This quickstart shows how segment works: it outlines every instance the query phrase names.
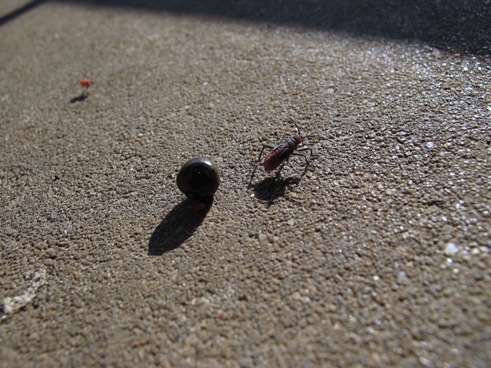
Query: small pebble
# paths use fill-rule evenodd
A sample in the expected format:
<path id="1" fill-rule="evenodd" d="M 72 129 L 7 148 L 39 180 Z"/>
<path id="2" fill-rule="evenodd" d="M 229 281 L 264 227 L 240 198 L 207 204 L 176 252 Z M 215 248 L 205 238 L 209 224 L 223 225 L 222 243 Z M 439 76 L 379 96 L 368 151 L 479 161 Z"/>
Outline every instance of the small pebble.
<path id="1" fill-rule="evenodd" d="M 474 276 L 474 280 L 476 281 L 480 281 L 484 279 L 484 277 L 482 273 L 478 272 L 479 273 L 475 273 Z"/>
<path id="2" fill-rule="evenodd" d="M 404 271 L 400 271 L 397 276 L 397 283 L 400 284 L 405 284 L 407 279 L 406 275 Z"/>
<path id="3" fill-rule="evenodd" d="M 446 246 L 444 251 L 445 255 L 450 257 L 455 255 L 458 251 L 459 250 L 457 246 L 454 243 L 450 242 L 446 245 Z"/>

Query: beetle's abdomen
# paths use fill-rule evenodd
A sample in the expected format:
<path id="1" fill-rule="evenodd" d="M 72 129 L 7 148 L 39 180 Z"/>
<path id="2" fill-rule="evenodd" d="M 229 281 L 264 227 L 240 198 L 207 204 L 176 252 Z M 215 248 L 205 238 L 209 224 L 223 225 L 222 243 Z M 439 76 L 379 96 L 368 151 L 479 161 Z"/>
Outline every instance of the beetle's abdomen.
<path id="1" fill-rule="evenodd" d="M 271 151 L 266 157 L 264 161 L 264 169 L 268 172 L 274 170 L 278 167 L 288 158 L 290 154 L 291 148 L 290 149 L 291 144 L 290 139 L 286 141 L 281 143 L 275 146 Z"/>
<path id="2" fill-rule="evenodd" d="M 280 166 L 284 161 L 288 159 L 295 150 L 300 143 L 304 140 L 304 136 L 297 136 L 292 137 L 285 141 L 275 146 L 271 151 L 266 157 L 264 161 L 264 169 L 268 172 L 274 170 Z"/>
<path id="3" fill-rule="evenodd" d="M 276 169 L 285 159 L 284 157 L 283 159 L 281 153 L 283 152 L 272 150 L 266 157 L 264 161 L 264 167 L 265 171 L 269 172 Z"/>

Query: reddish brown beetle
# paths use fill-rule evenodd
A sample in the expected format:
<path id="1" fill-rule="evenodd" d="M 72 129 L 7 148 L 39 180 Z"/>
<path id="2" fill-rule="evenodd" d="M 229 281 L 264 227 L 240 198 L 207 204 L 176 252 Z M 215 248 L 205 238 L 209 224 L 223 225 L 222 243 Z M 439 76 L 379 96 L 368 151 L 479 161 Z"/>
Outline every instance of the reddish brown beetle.
<path id="1" fill-rule="evenodd" d="M 282 170 L 289 160 L 291 156 L 301 156 L 305 161 L 305 166 L 304 171 L 300 179 L 305 175 L 310 163 L 309 158 L 304 154 L 299 152 L 310 151 L 310 157 L 313 157 L 312 149 L 307 147 L 297 148 L 305 140 L 305 136 L 300 133 L 300 130 L 295 122 L 291 118 L 290 120 L 294 123 L 296 128 L 297 128 L 298 134 L 274 146 L 268 145 L 263 145 L 257 161 L 259 164 L 265 150 L 269 148 L 270 152 L 266 156 L 263 163 L 264 168 L 266 172 L 270 172 L 278 168 L 272 184 L 279 178 Z M 251 185 L 257 166 L 253 171 L 249 185 Z"/>

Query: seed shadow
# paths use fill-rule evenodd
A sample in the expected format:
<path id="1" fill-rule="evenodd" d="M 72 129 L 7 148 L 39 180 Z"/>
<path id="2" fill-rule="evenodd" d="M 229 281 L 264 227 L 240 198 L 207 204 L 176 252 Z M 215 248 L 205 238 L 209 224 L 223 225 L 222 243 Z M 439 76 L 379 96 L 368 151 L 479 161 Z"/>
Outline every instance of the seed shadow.
<path id="1" fill-rule="evenodd" d="M 165 217 L 155 229 L 150 238 L 148 246 L 148 254 L 152 256 L 159 256 L 177 248 L 182 244 L 190 237 L 191 237 L 203 221 L 212 205 L 213 199 L 212 196 L 202 211 L 193 211 L 193 206 L 196 202 L 186 199 L 174 207 Z"/>
<path id="2" fill-rule="evenodd" d="M 300 178 L 293 178 L 279 179 L 275 180 L 274 177 L 270 177 L 263 180 L 253 185 L 253 190 L 256 198 L 266 203 L 268 207 L 272 205 L 276 199 L 285 195 L 285 190 L 288 186 L 292 185 L 296 185 L 300 182 Z"/>

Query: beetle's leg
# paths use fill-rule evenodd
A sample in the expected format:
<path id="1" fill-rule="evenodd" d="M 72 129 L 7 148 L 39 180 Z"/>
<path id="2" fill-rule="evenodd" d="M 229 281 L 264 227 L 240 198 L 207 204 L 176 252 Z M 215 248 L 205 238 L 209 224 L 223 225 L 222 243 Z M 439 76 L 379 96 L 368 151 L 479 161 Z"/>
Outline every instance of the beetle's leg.
<path id="1" fill-rule="evenodd" d="M 305 166 L 301 176 L 297 184 L 298 185 L 306 173 L 309 167 L 310 163 L 310 161 L 308 157 L 304 154 L 295 152 L 291 155 L 303 157 L 305 161 Z M 312 150 L 309 148 L 307 148 L 302 151 L 310 150 L 311 154 L 311 158 L 312 156 Z"/>
<path id="2" fill-rule="evenodd" d="M 311 158 L 314 157 L 312 149 L 309 147 L 301 147 L 296 150 L 298 152 L 303 152 L 308 151 L 310 152 L 310 156 Z"/>
<path id="3" fill-rule="evenodd" d="M 252 181 L 253 179 L 258 166 L 258 163 L 260 163 L 265 149 L 267 148 L 271 150 L 272 148 L 273 150 L 273 146 L 267 145 L 263 145 L 258 158 L 254 165 L 254 168 L 251 174 L 249 184 L 248 182 L 248 187 L 249 189 L 252 185 Z"/>
<path id="4" fill-rule="evenodd" d="M 310 164 L 310 160 L 318 158 L 321 155 L 314 155 L 312 149 L 309 147 L 302 147 L 298 149 L 297 149 L 294 155 L 301 156 L 303 156 L 307 163 L 308 164 Z M 302 153 L 298 153 L 301 152 L 306 152 L 306 151 L 310 152 L 310 154 L 308 158 Z"/>
<path id="5" fill-rule="evenodd" d="M 255 173 L 257 169 L 258 165 L 256 165 L 258 164 L 254 165 L 253 171 L 252 171 L 249 182 L 247 187 L 250 188 L 252 187 L 252 183 Z"/>
<path id="6" fill-rule="evenodd" d="M 288 161 L 288 159 L 286 159 L 281 165 L 277 171 L 273 180 L 269 185 L 268 187 L 271 187 L 279 178 L 282 170 L 287 163 Z"/>
<path id="7" fill-rule="evenodd" d="M 256 162 L 258 162 L 258 164 L 261 160 L 263 153 L 266 148 L 272 150 L 273 148 L 273 146 L 269 145 L 263 145 L 262 149 L 261 150 L 258 158 Z"/>

